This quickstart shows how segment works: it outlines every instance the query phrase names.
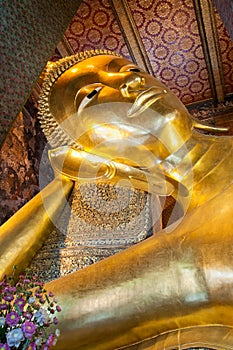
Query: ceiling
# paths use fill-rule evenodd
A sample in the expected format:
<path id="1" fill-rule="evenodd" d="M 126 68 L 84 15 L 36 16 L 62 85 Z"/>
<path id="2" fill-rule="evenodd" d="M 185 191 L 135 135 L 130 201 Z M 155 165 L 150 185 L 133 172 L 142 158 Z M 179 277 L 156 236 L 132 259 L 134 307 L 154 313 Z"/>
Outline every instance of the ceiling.
<path id="1" fill-rule="evenodd" d="M 57 47 L 57 52 L 63 56 L 91 49 L 108 49 L 118 53 L 132 60 L 147 71 L 156 76 L 172 90 L 186 104 L 194 103 L 210 99 L 220 102 L 224 101 L 227 96 L 233 93 L 233 44 L 228 33 L 211 1 L 179 0 L 154 1 L 150 0 L 84 0 L 78 10 Z"/>

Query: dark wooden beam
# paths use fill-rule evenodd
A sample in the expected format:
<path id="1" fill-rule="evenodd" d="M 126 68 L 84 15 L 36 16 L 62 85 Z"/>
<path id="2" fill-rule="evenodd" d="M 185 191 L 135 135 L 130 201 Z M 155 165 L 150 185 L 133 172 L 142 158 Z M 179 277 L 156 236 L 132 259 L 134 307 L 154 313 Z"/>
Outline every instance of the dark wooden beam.
<path id="1" fill-rule="evenodd" d="M 134 20 L 130 9 L 126 0 L 109 0 L 112 7 L 113 13 L 116 19 L 118 24 L 126 43 L 129 52 L 133 62 L 143 69 L 153 75 L 153 70 L 149 59 Z"/>
<path id="2" fill-rule="evenodd" d="M 202 42 L 202 46 L 209 75 L 210 84 L 212 92 L 213 97 L 216 102 L 223 102 L 225 98 L 225 94 L 224 87 L 225 86 L 221 55 L 216 23 L 215 15 L 212 0 L 193 0 L 195 10 L 199 29 L 200 37 Z"/>

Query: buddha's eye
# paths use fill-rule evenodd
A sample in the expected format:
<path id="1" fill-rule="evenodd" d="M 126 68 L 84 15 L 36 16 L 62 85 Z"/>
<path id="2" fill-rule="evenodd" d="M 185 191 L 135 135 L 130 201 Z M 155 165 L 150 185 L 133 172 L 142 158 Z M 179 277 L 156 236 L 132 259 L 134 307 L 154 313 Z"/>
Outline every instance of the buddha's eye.
<path id="1" fill-rule="evenodd" d="M 137 72 L 141 72 L 140 69 L 135 67 L 136 68 L 129 68 L 128 71 Z"/>
<path id="2" fill-rule="evenodd" d="M 95 86 L 85 87 L 90 90 L 87 92 L 89 92 L 86 96 L 86 98 L 90 99 L 94 97 L 103 87 L 102 84 L 101 86 L 100 86 L 93 87 Z"/>
<path id="3" fill-rule="evenodd" d="M 144 71 L 138 67 L 136 66 L 128 65 L 124 65 L 126 66 L 122 66 L 119 71 L 119 72 L 123 73 L 124 72 L 131 72 L 144 73 Z"/>
<path id="4" fill-rule="evenodd" d="M 98 92 L 99 88 L 98 90 L 96 89 L 92 90 L 86 97 L 86 98 L 90 99 L 95 96 Z"/>
<path id="5" fill-rule="evenodd" d="M 75 103 L 76 107 L 78 110 L 80 112 L 92 102 L 92 100 L 98 93 L 103 87 L 102 85 L 100 86 L 95 86 L 97 85 L 96 83 L 94 87 L 93 85 L 95 84 L 92 85 L 83 87 L 83 89 L 80 89 L 75 98 Z M 80 102 L 80 98 L 81 96 L 81 100 Z"/>

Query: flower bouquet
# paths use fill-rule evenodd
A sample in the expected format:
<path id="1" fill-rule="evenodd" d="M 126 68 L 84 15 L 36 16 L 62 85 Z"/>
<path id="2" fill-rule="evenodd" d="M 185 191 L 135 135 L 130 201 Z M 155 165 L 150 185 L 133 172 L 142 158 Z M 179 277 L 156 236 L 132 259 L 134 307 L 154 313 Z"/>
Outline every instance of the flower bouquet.
<path id="1" fill-rule="evenodd" d="M 50 292 L 48 294 L 44 287 L 44 283 L 37 281 L 35 277 L 31 277 L 28 270 L 27 270 L 25 275 L 20 276 L 17 283 L 14 285 L 14 277 L 6 276 L 4 278 L 0 283 L 0 350 L 9 350 L 13 349 L 24 350 L 47 350 L 56 343 L 59 333 L 59 329 L 57 329 L 53 332 L 49 332 L 49 327 L 53 324 L 57 325 L 58 321 L 55 312 L 60 312 L 61 310 L 54 295 Z"/>

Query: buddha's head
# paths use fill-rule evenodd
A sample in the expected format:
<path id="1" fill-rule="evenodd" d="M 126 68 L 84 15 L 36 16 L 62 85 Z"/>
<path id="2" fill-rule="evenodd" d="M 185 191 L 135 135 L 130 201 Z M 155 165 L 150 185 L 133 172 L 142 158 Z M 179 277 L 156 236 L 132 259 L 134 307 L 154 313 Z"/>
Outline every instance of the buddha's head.
<path id="1" fill-rule="evenodd" d="M 132 62 L 109 51 L 97 51 L 89 51 L 63 59 L 53 64 L 48 70 L 43 87 L 43 91 L 39 106 L 42 127 L 52 146 L 72 145 L 80 149 L 119 160 L 124 163 L 133 164 L 143 167 L 151 167 L 154 163 L 158 163 L 180 148 L 190 136 L 195 123 L 182 103 L 169 89 L 152 76 L 138 67 Z"/>
<path id="2" fill-rule="evenodd" d="M 180 100 L 166 87 L 155 78 L 138 67 L 130 61 L 113 53 L 106 51 L 91 51 L 63 59 L 52 65 L 46 76 L 40 104 L 40 115 L 45 133 L 53 146 L 74 145 L 89 151 L 97 148 L 102 155 L 109 151 L 111 156 L 119 151 L 122 157 L 128 157 L 135 145 L 137 150 L 144 148 L 154 152 L 159 159 L 163 159 L 176 150 L 190 137 L 193 122 L 188 112 Z M 126 144 L 124 152 L 122 144 Z"/>

